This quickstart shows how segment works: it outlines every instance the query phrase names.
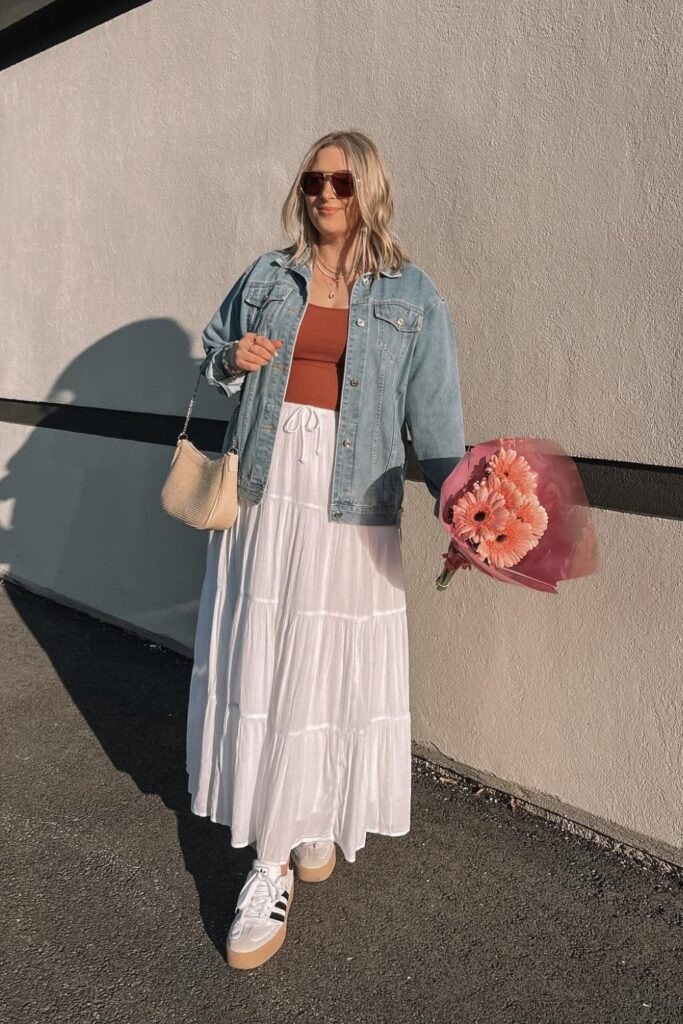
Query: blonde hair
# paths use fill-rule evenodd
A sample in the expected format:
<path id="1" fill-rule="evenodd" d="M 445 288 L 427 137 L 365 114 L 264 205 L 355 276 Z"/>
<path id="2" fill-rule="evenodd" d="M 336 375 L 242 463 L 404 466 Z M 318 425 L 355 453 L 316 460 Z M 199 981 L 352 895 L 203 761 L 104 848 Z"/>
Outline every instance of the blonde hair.
<path id="1" fill-rule="evenodd" d="M 309 249 L 309 260 L 317 254 L 318 234 L 308 215 L 305 197 L 299 187 L 300 175 L 311 167 L 319 150 L 327 146 L 337 146 L 345 153 L 349 167 L 356 179 L 356 195 L 359 213 L 356 244 L 356 255 L 353 270 L 358 275 L 369 272 L 377 276 L 380 270 L 398 270 L 404 262 L 412 262 L 390 230 L 394 209 L 388 175 L 383 159 L 376 145 L 363 133 L 352 130 L 329 132 L 315 141 L 304 156 L 282 208 L 281 221 L 285 235 L 292 241 L 289 264 L 297 261 Z"/>

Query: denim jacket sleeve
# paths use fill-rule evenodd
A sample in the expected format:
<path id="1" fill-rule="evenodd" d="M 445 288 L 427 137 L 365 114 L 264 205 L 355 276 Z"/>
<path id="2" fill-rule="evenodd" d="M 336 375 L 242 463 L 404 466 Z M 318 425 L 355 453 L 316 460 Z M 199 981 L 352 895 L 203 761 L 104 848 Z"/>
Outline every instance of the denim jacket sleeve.
<path id="1" fill-rule="evenodd" d="M 235 347 L 243 335 L 241 328 L 242 316 L 242 297 L 244 288 L 254 267 L 258 261 L 258 257 L 244 272 L 233 285 L 210 321 L 202 332 L 202 341 L 206 357 L 202 365 L 202 372 L 209 384 L 218 388 L 229 396 L 235 394 L 240 390 L 246 375 L 246 371 L 230 374 L 226 373 L 221 357 L 225 348 L 229 351 Z M 233 365 L 227 353 L 229 365 Z"/>
<path id="2" fill-rule="evenodd" d="M 406 390 L 405 416 L 414 452 L 420 464 L 428 491 L 435 500 L 434 515 L 439 517 L 440 486 L 465 453 L 464 431 L 456 338 L 447 301 L 441 298 L 426 312 L 416 341 Z"/>

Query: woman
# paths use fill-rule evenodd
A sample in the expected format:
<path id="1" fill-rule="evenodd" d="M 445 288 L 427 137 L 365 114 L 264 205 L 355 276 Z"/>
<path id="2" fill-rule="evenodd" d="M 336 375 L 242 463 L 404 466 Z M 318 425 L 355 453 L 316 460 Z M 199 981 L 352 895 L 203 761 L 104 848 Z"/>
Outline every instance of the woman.
<path id="1" fill-rule="evenodd" d="M 206 379 L 228 395 L 241 392 L 237 421 L 239 464 L 237 520 L 230 530 L 209 534 L 206 572 L 199 607 L 187 724 L 187 767 L 193 812 L 230 827 L 232 847 L 256 846 L 257 855 L 241 891 L 227 941 L 227 960 L 234 967 L 256 967 L 275 953 L 284 940 L 295 878 L 322 882 L 334 869 L 337 843 L 350 863 L 371 832 L 394 836 L 409 832 L 411 767 L 407 620 L 400 540 L 407 426 L 438 516 L 439 485 L 465 453 L 456 349 L 449 308 L 427 275 L 410 262 L 388 230 L 394 209 L 384 163 L 372 140 L 356 131 L 323 135 L 306 153 L 283 208 L 283 226 L 294 245 L 260 255 L 239 278 L 203 332 Z"/>

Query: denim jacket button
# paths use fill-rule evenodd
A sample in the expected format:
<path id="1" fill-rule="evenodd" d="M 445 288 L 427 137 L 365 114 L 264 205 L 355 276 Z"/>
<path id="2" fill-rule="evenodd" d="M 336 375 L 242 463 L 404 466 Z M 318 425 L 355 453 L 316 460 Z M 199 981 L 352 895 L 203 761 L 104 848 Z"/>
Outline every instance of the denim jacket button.
<path id="1" fill-rule="evenodd" d="M 357 319 L 356 322 L 357 325 L 361 327 L 365 326 L 365 321 L 362 319 Z"/>
<path id="2" fill-rule="evenodd" d="M 344 439 L 343 443 L 342 441 L 344 447 L 351 447 L 352 442 L 351 441 L 350 439 Z"/>
<path id="3" fill-rule="evenodd" d="M 341 517 L 342 513 L 341 511 L 336 511 L 332 514 L 336 517 Z"/>
<path id="4" fill-rule="evenodd" d="M 350 381 L 350 385 L 353 386 L 357 386 L 359 382 L 358 379 L 351 379 Z"/>

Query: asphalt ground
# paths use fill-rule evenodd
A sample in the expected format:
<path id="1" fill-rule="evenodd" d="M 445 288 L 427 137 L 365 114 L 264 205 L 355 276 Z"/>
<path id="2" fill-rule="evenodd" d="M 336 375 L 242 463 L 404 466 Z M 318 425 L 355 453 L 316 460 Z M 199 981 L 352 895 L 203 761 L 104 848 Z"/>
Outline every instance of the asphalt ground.
<path id="1" fill-rule="evenodd" d="M 352 865 L 339 853 L 335 873 L 324 884 L 296 884 L 285 944 L 271 960 L 253 971 L 238 971 L 226 965 L 224 945 L 235 902 L 256 850 L 230 848 L 229 829 L 191 814 L 184 765 L 185 716 L 191 663 L 184 657 L 7 582 L 0 587 L 0 690 L 3 708 L 2 891 L 2 1024 L 128 1024 L 270 1024 L 274 1022 L 399 1024 L 683 1024 L 683 883 L 680 875 L 650 867 L 501 801 L 476 799 L 473 787 L 414 757 L 411 830 L 405 837 L 370 836 Z"/>

